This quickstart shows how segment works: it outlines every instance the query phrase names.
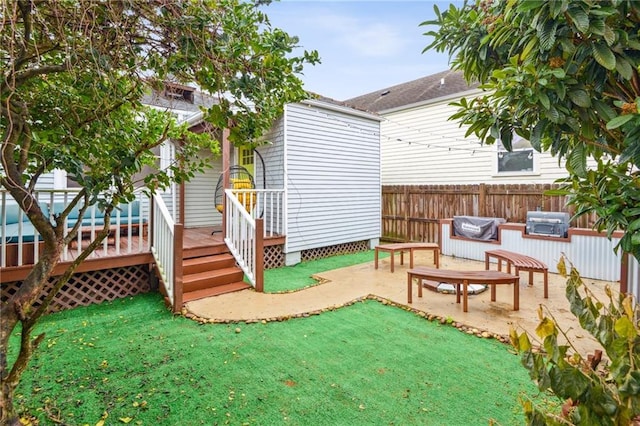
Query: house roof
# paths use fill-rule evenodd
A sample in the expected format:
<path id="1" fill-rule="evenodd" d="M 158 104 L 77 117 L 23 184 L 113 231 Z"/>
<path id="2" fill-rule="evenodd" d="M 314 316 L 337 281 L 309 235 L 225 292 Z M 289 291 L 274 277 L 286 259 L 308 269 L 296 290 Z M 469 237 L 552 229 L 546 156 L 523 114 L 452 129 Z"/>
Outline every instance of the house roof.
<path id="1" fill-rule="evenodd" d="M 377 113 L 358 108 L 341 101 L 313 93 L 309 92 L 311 96 L 310 98 L 300 101 L 300 103 L 312 106 L 317 106 L 343 113 L 379 121 L 382 121 L 381 116 Z"/>
<path id="2" fill-rule="evenodd" d="M 180 99 L 175 99 L 167 98 L 156 92 L 153 92 L 145 95 L 142 100 L 143 104 L 152 106 L 163 109 L 187 111 L 195 112 L 200 111 L 200 106 L 207 108 L 217 103 L 216 99 L 200 92 L 194 92 L 194 102 L 190 102 Z"/>
<path id="3" fill-rule="evenodd" d="M 463 73 L 459 71 L 448 70 L 442 72 L 411 81 L 386 88 L 346 100 L 343 103 L 357 109 L 361 109 L 373 112 L 379 112 L 394 109 L 419 103 L 438 98 L 447 97 L 455 94 L 472 90 L 478 87 L 477 83 L 468 84 L 464 78 Z"/>

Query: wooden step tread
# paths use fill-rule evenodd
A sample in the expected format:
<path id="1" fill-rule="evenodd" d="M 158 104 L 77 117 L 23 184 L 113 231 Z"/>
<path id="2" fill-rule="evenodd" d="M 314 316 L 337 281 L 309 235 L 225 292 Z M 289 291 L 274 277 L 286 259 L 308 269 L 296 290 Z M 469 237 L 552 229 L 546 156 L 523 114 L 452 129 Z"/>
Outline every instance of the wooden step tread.
<path id="1" fill-rule="evenodd" d="M 222 253 L 224 254 L 210 255 L 193 258 L 183 259 L 183 266 L 190 266 L 196 264 L 206 263 L 223 260 L 233 259 L 233 256 L 229 253 Z"/>
<path id="2" fill-rule="evenodd" d="M 251 288 L 250 284 L 240 281 L 214 287 L 188 292 L 183 294 L 183 304 L 191 301 L 237 291 L 239 291 Z"/>
<path id="3" fill-rule="evenodd" d="M 242 273 L 241 269 L 237 267 L 228 267 L 215 270 L 200 272 L 192 274 L 188 274 L 183 276 L 183 283 L 187 283 L 199 281 L 208 279 L 221 277 L 234 274 Z"/>
<path id="4" fill-rule="evenodd" d="M 236 262 L 232 255 L 228 254 L 223 254 L 199 257 L 197 258 L 183 259 L 183 274 L 186 275 L 195 274 L 210 271 L 218 270 L 226 268 L 235 267 Z"/>

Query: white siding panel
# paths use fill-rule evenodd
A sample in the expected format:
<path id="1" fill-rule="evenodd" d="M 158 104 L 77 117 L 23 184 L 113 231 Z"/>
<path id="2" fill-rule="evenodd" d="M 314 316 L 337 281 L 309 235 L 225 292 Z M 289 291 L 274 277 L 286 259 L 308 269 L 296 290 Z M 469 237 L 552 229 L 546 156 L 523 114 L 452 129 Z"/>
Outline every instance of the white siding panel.
<path id="1" fill-rule="evenodd" d="M 266 183 L 266 189 L 284 189 L 284 146 L 285 142 L 284 133 L 284 117 L 275 122 L 267 134 L 262 139 L 268 142 L 256 149 L 263 158 L 265 163 Z M 256 183 L 258 188 L 262 188 L 263 180 L 261 166 L 256 158 Z"/>
<path id="2" fill-rule="evenodd" d="M 350 242 L 380 238 L 381 199 L 379 125 L 377 121 L 305 105 L 287 105 L 286 120 L 286 141 L 287 239 L 286 253 Z"/>
<path id="3" fill-rule="evenodd" d="M 629 254 L 628 258 L 627 271 L 627 286 L 628 284 L 627 292 L 633 295 L 637 304 L 640 299 L 640 265 L 637 259 Z"/>
<path id="4" fill-rule="evenodd" d="M 465 138 L 466 127 L 460 127 L 458 122 L 449 120 L 450 116 L 457 111 L 456 107 L 448 105 L 452 100 L 447 100 L 424 106 L 385 114 L 385 119 L 381 124 L 381 136 L 382 184 L 387 185 L 426 184 L 520 183 L 551 183 L 557 179 L 567 175 L 563 166 L 559 165 L 557 159 L 546 153 L 537 153 L 538 170 L 527 175 L 507 176 L 495 176 L 496 146 L 483 145 L 472 135 Z"/>
<path id="5" fill-rule="evenodd" d="M 35 187 L 37 189 L 45 190 L 60 189 L 55 187 L 55 172 L 50 172 L 44 174 L 39 177 L 37 183 Z"/>
<path id="6" fill-rule="evenodd" d="M 215 208 L 215 191 L 221 170 L 221 158 L 215 158 L 212 163 L 214 168 L 207 168 L 204 173 L 198 174 L 187 184 L 187 188 L 185 192 L 185 227 L 212 226 L 221 224 L 222 216 Z M 211 153 L 203 150 L 199 155 L 202 157 L 211 156 Z"/>

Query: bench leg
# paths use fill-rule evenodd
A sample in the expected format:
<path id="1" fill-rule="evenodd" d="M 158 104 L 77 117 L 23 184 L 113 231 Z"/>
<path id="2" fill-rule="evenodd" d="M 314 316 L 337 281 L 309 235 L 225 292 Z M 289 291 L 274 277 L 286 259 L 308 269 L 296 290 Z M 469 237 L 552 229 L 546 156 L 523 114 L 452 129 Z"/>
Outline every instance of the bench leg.
<path id="1" fill-rule="evenodd" d="M 435 248 L 433 251 L 435 264 L 436 268 L 439 269 L 439 262 L 440 252 L 439 248 Z"/>
<path id="2" fill-rule="evenodd" d="M 464 280 L 463 285 L 463 312 L 468 312 L 468 280 Z"/>
<path id="3" fill-rule="evenodd" d="M 518 311 L 519 309 L 519 278 L 517 278 L 514 283 L 514 311 Z"/>
<path id="4" fill-rule="evenodd" d="M 414 249 L 412 248 L 409 250 L 410 254 L 410 269 L 413 269 L 414 261 Z"/>
<path id="5" fill-rule="evenodd" d="M 408 299 L 408 303 L 411 304 L 412 302 L 412 285 L 413 277 L 411 273 L 408 273 L 407 284 Z"/>
<path id="6" fill-rule="evenodd" d="M 391 259 L 390 270 L 392 274 L 394 271 L 395 250 L 391 250 Z"/>
<path id="7" fill-rule="evenodd" d="M 496 286 L 495 284 L 491 284 L 491 301 L 495 302 L 496 300 Z"/>
<path id="8" fill-rule="evenodd" d="M 400 250 L 400 265 L 404 265 L 404 250 Z"/>
<path id="9" fill-rule="evenodd" d="M 533 270 L 530 270 L 529 273 L 529 280 L 528 285 L 531 286 L 533 285 Z"/>
<path id="10" fill-rule="evenodd" d="M 548 298 L 548 272 L 546 269 L 543 271 L 544 279 L 544 298 Z"/>
<path id="11" fill-rule="evenodd" d="M 378 270 L 378 265 L 379 253 L 378 248 L 375 248 L 374 255 L 374 269 Z"/>

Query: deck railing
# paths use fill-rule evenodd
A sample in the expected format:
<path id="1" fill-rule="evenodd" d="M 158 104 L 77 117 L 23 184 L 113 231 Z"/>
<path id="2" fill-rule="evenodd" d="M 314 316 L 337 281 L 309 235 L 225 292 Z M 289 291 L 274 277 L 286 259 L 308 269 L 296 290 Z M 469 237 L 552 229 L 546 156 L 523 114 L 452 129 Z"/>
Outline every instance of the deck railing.
<path id="1" fill-rule="evenodd" d="M 37 263 L 43 247 L 42 238 L 15 201 L 6 190 L 0 190 L 0 267 L 22 266 Z M 149 252 L 149 231 L 150 216 L 149 199 L 139 190 L 133 202 L 121 205 L 113 211 L 110 220 L 111 231 L 100 247 L 93 252 L 89 258 L 103 257 L 115 250 L 117 255 Z M 75 239 L 69 246 L 65 246 L 60 261 L 71 261 L 88 241 L 93 239 L 104 226 L 103 212 L 95 205 L 88 208 L 83 217 L 78 218 L 80 207 L 73 210 L 66 220 L 65 226 L 69 229 L 80 220 L 81 226 Z M 60 213 L 78 193 L 80 189 L 67 189 L 65 190 L 36 190 L 34 194 L 43 211 L 53 223 L 55 215 Z M 135 234 L 139 238 L 132 238 Z"/>
<path id="2" fill-rule="evenodd" d="M 157 194 L 153 197 L 152 210 L 154 223 L 152 237 L 151 251 L 155 260 L 157 270 L 159 274 L 167 296 L 172 306 L 175 304 L 175 275 L 174 271 L 175 247 L 175 231 L 176 225 L 161 195 Z"/>
<path id="3" fill-rule="evenodd" d="M 253 190 L 246 190 L 255 194 L 255 205 L 251 211 L 251 214 L 254 219 L 264 219 L 264 238 L 284 235 L 284 205 L 284 189 L 255 189 Z M 241 198 L 243 191 L 233 191 L 238 193 Z"/>

